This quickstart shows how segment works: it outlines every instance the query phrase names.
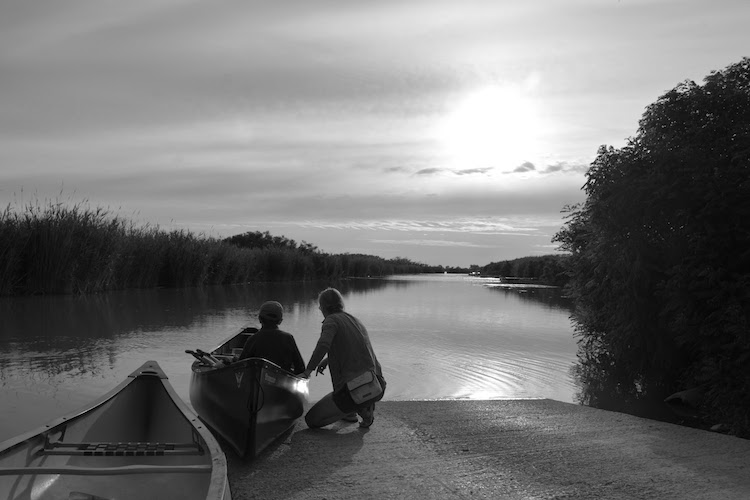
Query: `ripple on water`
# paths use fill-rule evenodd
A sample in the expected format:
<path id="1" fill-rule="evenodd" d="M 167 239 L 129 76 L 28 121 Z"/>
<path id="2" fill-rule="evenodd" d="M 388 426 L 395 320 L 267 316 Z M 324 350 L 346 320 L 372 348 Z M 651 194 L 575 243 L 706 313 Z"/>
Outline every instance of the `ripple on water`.
<path id="1" fill-rule="evenodd" d="M 571 360 L 565 353 L 506 351 L 479 346 L 471 342 L 461 346 L 451 345 L 433 338 L 431 343 L 420 343 L 410 346 L 402 345 L 397 349 L 389 349 L 384 358 L 390 362 L 384 368 L 388 384 L 388 400 L 461 398 L 484 399 L 540 398 L 551 398 L 573 403 L 574 385 L 569 372 Z"/>

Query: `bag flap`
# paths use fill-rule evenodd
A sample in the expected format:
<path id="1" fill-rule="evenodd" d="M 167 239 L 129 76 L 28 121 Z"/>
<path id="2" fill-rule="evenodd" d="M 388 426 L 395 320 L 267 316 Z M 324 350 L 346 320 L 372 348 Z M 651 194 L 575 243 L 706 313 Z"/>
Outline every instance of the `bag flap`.
<path id="1" fill-rule="evenodd" d="M 371 382 L 374 378 L 374 373 L 371 371 L 367 371 L 362 374 L 358 376 L 347 382 L 347 386 L 350 390 L 360 386 Z"/>

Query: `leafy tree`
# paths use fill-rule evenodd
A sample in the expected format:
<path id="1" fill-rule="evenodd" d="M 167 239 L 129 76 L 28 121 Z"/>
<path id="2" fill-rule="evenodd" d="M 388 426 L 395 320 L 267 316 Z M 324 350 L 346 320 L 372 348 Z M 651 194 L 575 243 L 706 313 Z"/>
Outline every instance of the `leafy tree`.
<path id="1" fill-rule="evenodd" d="M 235 235 L 225 239 L 224 241 L 243 248 L 258 248 L 262 249 L 271 248 L 297 250 L 297 244 L 294 240 L 281 236 L 273 236 L 267 231 L 264 232 L 256 231 L 254 232 L 247 232 L 239 235 Z M 317 249 L 314 246 L 303 241 L 301 247 L 307 252 Z"/>
<path id="2" fill-rule="evenodd" d="M 671 392 L 696 386 L 705 389 L 703 410 L 710 421 L 730 424 L 738 435 L 750 436 L 747 402 L 750 397 L 750 372 L 746 368 L 750 355 L 750 57 L 706 77 L 702 86 L 690 81 L 682 82 L 648 107 L 639 123 L 638 133 L 623 148 L 601 147 L 587 174 L 585 203 L 566 208 L 568 222 L 553 238 L 569 253 L 570 293 L 577 303 L 573 318 L 579 338 L 578 374 L 584 387 L 580 398 L 584 403 L 613 408 L 624 400 L 662 399 Z"/>
<path id="3" fill-rule="evenodd" d="M 560 286 L 564 285 L 567 281 L 566 269 L 564 263 L 567 257 L 566 255 L 545 255 L 541 256 L 530 256 L 509 260 L 489 263 L 481 268 L 481 274 L 502 277 L 525 278 L 537 280 L 542 283 L 551 285 Z"/>

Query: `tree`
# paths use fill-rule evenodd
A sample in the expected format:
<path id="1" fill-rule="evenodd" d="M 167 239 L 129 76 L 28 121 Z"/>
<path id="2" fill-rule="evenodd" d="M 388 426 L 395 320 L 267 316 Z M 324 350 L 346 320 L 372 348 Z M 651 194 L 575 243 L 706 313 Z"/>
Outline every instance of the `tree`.
<path id="1" fill-rule="evenodd" d="M 660 399 L 677 390 L 699 385 L 706 390 L 704 409 L 710 420 L 731 424 L 736 433 L 750 436 L 750 419 L 745 405 L 750 395 L 750 373 L 745 367 L 750 357 L 750 60 L 746 58 L 705 78 L 703 86 L 687 80 L 666 93 L 646 109 L 636 134 L 623 148 L 601 147 L 587 174 L 585 203 L 563 209 L 568 213 L 566 225 L 554 237 L 569 254 L 570 293 L 576 304 L 573 320 L 579 339 L 578 373 L 583 384 L 582 402 L 613 407 L 616 400 Z"/>
<path id="2" fill-rule="evenodd" d="M 567 281 L 564 264 L 567 255 L 545 255 L 541 256 L 528 256 L 507 261 L 492 262 L 482 267 L 480 271 L 484 275 L 488 275 L 497 276 L 502 278 L 507 277 L 532 279 L 548 285 L 560 286 L 564 285 Z"/>
<path id="3" fill-rule="evenodd" d="M 284 248 L 293 250 L 297 250 L 297 243 L 293 240 L 287 238 L 283 236 L 273 236 L 267 231 L 263 232 L 255 231 L 232 236 L 223 241 L 244 248 Z M 302 241 L 302 246 L 305 252 L 308 252 L 316 247 Z"/>

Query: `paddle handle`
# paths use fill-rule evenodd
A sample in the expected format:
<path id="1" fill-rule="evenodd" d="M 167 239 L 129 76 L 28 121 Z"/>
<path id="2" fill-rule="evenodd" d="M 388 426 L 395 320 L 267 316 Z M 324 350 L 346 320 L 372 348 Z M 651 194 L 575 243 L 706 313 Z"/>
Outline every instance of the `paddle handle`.
<path id="1" fill-rule="evenodd" d="M 222 361 L 216 358 L 210 353 L 205 352 L 200 349 L 196 349 L 196 352 L 200 355 L 209 359 L 215 364 L 217 364 L 221 362 Z"/>
<path id="2" fill-rule="evenodd" d="M 201 362 L 210 366 L 214 366 L 219 362 L 212 357 L 205 356 L 199 353 L 203 351 L 198 350 L 198 352 L 191 350 L 185 350 L 185 352 L 192 355 Z"/>

